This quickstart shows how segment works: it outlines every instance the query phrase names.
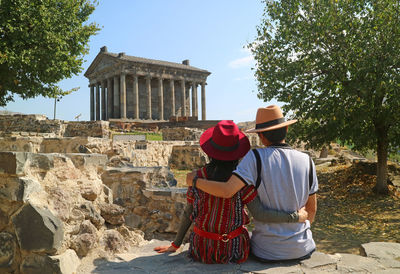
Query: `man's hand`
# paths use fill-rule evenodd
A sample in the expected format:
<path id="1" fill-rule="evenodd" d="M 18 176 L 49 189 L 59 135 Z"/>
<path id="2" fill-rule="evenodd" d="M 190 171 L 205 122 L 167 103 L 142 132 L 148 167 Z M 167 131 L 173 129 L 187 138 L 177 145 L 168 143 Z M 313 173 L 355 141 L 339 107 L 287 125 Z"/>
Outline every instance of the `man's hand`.
<path id="1" fill-rule="evenodd" d="M 177 249 L 171 245 L 169 246 L 159 246 L 154 248 L 154 251 L 157 251 L 159 253 L 171 252 L 175 252 Z"/>
<path id="2" fill-rule="evenodd" d="M 308 218 L 308 213 L 305 208 L 306 207 L 302 207 L 298 212 L 299 218 L 298 222 L 305 222 Z"/>
<path id="3" fill-rule="evenodd" d="M 195 177 L 196 173 L 196 171 L 192 171 L 192 172 L 187 174 L 186 181 L 188 187 L 191 186 L 192 186 L 193 178 Z"/>

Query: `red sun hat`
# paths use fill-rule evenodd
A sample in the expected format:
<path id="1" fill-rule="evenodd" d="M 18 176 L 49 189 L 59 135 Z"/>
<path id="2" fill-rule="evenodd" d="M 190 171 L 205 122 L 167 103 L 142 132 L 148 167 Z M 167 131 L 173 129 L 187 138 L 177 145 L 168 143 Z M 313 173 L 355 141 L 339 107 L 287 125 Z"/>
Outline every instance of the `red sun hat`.
<path id="1" fill-rule="evenodd" d="M 231 161 L 241 159 L 250 149 L 250 143 L 247 137 L 244 133 L 240 131 L 236 124 L 232 121 L 228 120 L 222 120 L 214 127 L 208 129 L 201 135 L 200 140 L 200 145 L 203 151 L 210 157 L 219 160 Z"/>

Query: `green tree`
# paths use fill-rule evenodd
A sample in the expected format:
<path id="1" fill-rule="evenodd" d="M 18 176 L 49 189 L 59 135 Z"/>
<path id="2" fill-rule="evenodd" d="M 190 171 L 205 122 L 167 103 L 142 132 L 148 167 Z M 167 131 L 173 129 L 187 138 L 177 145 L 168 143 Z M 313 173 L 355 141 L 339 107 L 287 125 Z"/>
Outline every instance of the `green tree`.
<path id="1" fill-rule="evenodd" d="M 0 0 L 0 106 L 5 106 L 7 102 L 12 101 L 15 94 L 20 95 L 23 99 L 32 98 L 40 95 L 54 98 L 60 91 L 56 84 L 63 79 L 79 73 L 82 69 L 83 55 L 87 54 L 89 37 L 99 30 L 96 24 L 84 24 L 88 19 L 89 15 L 94 11 L 96 2 L 89 0 Z"/>
<path id="2" fill-rule="evenodd" d="M 249 44 L 256 61 L 256 69 L 255 73 L 260 91 L 258 96 L 267 102 L 273 98 L 284 103 L 283 109 L 301 122 L 293 129 L 301 140 L 310 142 L 311 146 L 318 147 L 338 139 L 344 142 L 354 144 L 354 148 L 359 150 L 376 149 L 378 159 L 376 184 L 374 190 L 380 193 L 387 193 L 387 159 L 389 151 L 399 148 L 400 140 L 400 2 L 396 0 L 331 0 L 323 1 L 301 0 L 282 0 L 280 1 L 265 1 L 265 10 L 261 24 L 257 28 L 257 37 L 253 43 Z"/>

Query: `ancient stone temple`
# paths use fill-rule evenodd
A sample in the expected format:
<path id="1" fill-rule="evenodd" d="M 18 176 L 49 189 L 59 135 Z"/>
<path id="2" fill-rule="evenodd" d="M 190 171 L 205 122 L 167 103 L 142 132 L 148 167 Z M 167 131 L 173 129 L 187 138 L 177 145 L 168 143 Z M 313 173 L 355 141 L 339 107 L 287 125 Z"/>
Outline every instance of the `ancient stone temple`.
<path id="1" fill-rule="evenodd" d="M 206 120 L 206 106 L 205 89 L 207 77 L 211 73 L 205 70 L 190 66 L 189 60 L 184 60 L 182 64 L 178 63 L 148 59 L 126 55 L 125 53 L 109 53 L 106 47 L 102 47 L 100 51 L 84 75 L 89 79 L 90 95 L 90 120 L 126 119 L 153 120 L 167 120 L 171 117 L 190 117 L 197 120 L 199 113 L 198 87 L 201 86 L 201 119 Z"/>

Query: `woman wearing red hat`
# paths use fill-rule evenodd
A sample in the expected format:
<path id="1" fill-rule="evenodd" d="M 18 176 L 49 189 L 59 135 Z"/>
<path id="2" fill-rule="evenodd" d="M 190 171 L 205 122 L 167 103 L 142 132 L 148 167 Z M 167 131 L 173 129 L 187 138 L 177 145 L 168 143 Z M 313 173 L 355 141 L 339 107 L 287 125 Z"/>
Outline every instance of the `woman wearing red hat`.
<path id="1" fill-rule="evenodd" d="M 245 186 L 231 198 L 219 198 L 197 189 L 194 184 L 193 187 L 189 187 L 187 193 L 187 204 L 175 239 L 170 246 L 160 246 L 153 249 L 160 253 L 177 251 L 184 237 L 192 222 L 194 222 L 194 229 L 190 236 L 189 256 L 195 260 L 205 263 L 242 263 L 248 258 L 250 246 L 249 234 L 244 225 L 249 224 L 249 218 L 244 208 L 244 204 L 248 207 L 254 218 L 261 221 L 278 223 L 287 222 L 304 222 L 307 218 L 307 212 L 303 210 L 291 213 L 264 209 L 257 195 L 257 191 L 254 186 Z M 203 133 L 200 139 L 200 145 L 202 149 L 210 158 L 210 162 L 197 171 L 198 178 L 202 178 L 225 182 L 230 178 L 239 161 L 250 149 L 250 144 L 248 139 L 232 121 L 223 120 L 214 127 L 210 128 Z"/>

